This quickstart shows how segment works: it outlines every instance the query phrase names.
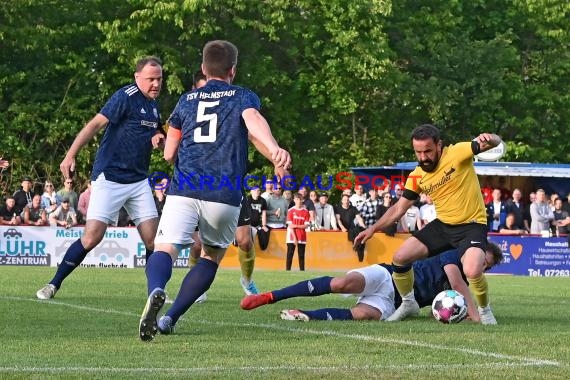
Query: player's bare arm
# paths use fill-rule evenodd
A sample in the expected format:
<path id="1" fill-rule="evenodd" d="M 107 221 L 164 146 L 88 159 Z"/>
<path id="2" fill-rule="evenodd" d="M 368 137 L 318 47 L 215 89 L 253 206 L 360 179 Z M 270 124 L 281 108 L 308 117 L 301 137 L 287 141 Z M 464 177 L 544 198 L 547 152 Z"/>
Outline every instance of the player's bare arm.
<path id="1" fill-rule="evenodd" d="M 264 117 L 255 108 L 249 108 L 242 112 L 242 116 L 248 130 L 248 136 L 250 140 L 256 147 L 256 149 L 277 167 L 281 167 L 288 169 L 291 165 L 291 158 L 289 152 L 279 147 L 271 132 L 268 124 Z"/>
<path id="2" fill-rule="evenodd" d="M 478 142 L 480 147 L 480 152 L 484 152 L 497 146 L 502 142 L 501 138 L 497 135 L 496 134 L 482 133 L 474 139 L 474 140 Z"/>
<path id="3" fill-rule="evenodd" d="M 60 169 L 65 178 L 71 178 L 75 169 L 75 158 L 82 147 L 86 144 L 102 129 L 108 124 L 109 120 L 103 115 L 98 113 L 87 123 L 79 133 L 72 144 L 63 160 L 60 164 Z"/>
<path id="4" fill-rule="evenodd" d="M 479 322 L 480 318 L 477 307 L 471 295 L 471 293 L 467 283 L 464 281 L 458 266 L 454 264 L 449 264 L 444 266 L 444 270 L 449 281 L 451 288 L 455 290 L 463 295 L 467 304 L 467 307 L 469 319 L 475 322 Z"/>
<path id="5" fill-rule="evenodd" d="M 168 130 L 166 140 L 164 146 L 164 150 L 163 155 L 164 159 L 170 163 L 173 163 L 176 157 L 179 145 L 180 145 L 181 137 L 182 135 L 180 130 L 170 127 Z"/>
<path id="6" fill-rule="evenodd" d="M 403 197 L 400 198 L 393 206 L 389 207 L 385 214 L 373 225 L 369 227 L 358 235 L 356 237 L 354 240 L 354 246 L 357 246 L 359 244 L 363 244 L 374 235 L 374 233 L 386 228 L 394 223 L 400 219 L 404 214 L 407 210 L 414 202 Z"/>

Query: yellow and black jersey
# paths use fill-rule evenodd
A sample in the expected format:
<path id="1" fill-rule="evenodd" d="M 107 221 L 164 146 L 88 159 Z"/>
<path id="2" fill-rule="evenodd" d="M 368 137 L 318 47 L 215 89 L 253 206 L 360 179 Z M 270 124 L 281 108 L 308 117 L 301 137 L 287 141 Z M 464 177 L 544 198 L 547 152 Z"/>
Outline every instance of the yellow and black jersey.
<path id="1" fill-rule="evenodd" d="M 483 200 L 478 179 L 474 169 L 473 160 L 474 153 L 472 146 L 473 142 L 462 142 L 444 148 L 436 170 L 432 172 L 426 172 L 419 166 L 411 173 L 406 182 L 405 188 L 418 194 L 423 192 L 431 197 L 436 209 L 437 218 L 444 223 L 453 225 L 476 222 L 483 224 L 487 223 L 485 206 Z"/>

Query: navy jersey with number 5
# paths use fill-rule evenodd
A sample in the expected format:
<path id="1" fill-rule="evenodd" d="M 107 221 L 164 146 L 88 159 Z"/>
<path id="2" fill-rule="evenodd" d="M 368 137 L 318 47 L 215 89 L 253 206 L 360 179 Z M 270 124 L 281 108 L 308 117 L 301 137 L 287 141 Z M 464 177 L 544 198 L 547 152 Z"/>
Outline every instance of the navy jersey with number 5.
<path id="1" fill-rule="evenodd" d="M 244 110 L 251 108 L 259 110 L 260 106 L 259 98 L 250 90 L 218 80 L 209 80 L 205 86 L 182 95 L 169 119 L 169 126 L 182 132 L 175 166 L 175 170 L 168 194 L 184 196 L 197 199 L 239 206 L 242 198 L 242 186 L 247 167 L 248 143 L 248 132 L 242 117 Z"/>
<path id="2" fill-rule="evenodd" d="M 138 182 L 147 178 L 152 148 L 151 140 L 160 125 L 160 117 L 156 100 L 147 99 L 140 91 L 136 85 L 132 84 L 122 88 L 113 94 L 99 113 L 105 116 L 109 121 L 95 159 L 91 179 L 95 181 L 100 174 L 104 173 L 106 179 L 115 182 L 125 184 Z"/>

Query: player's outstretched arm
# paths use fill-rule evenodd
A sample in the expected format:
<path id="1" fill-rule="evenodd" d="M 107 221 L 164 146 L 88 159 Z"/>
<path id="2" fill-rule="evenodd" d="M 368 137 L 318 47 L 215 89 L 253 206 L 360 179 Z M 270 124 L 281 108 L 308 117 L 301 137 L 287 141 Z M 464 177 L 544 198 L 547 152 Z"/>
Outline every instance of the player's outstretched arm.
<path id="1" fill-rule="evenodd" d="M 477 307 L 474 301 L 467 283 L 464 281 L 458 266 L 454 264 L 447 264 L 443 268 L 449 281 L 451 288 L 462 294 L 466 300 L 469 319 L 475 322 L 479 322 L 480 318 Z"/>
<path id="2" fill-rule="evenodd" d="M 480 151 L 480 152 L 484 152 L 497 146 L 502 142 L 501 138 L 498 135 L 494 134 L 486 133 L 482 133 L 473 140 L 477 141 L 479 143 Z"/>
<path id="3" fill-rule="evenodd" d="M 241 114 L 247 126 L 249 139 L 253 143 L 257 150 L 269 160 L 277 167 L 282 167 L 287 170 L 291 165 L 291 158 L 289 152 L 279 147 L 271 132 L 270 128 L 265 118 L 255 108 L 248 108 Z"/>
<path id="4" fill-rule="evenodd" d="M 84 126 L 75 139 L 68 151 L 64 159 L 60 164 L 60 169 L 65 178 L 71 178 L 72 174 L 75 170 L 75 158 L 82 147 L 86 144 L 102 129 L 108 124 L 109 120 L 102 114 L 98 113 Z"/>

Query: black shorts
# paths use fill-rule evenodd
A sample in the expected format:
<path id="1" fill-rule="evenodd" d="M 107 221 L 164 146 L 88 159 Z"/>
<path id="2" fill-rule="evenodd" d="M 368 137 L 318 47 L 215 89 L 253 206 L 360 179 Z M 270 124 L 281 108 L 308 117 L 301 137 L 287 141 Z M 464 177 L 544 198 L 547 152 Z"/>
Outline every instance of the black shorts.
<path id="1" fill-rule="evenodd" d="M 459 253 L 461 257 L 469 247 L 477 247 L 485 251 L 487 246 L 487 236 L 488 228 L 485 224 L 473 223 L 454 225 L 445 224 L 438 219 L 435 219 L 420 230 L 412 235 L 425 245 L 428 249 L 428 256 L 431 257 L 450 249 L 457 248 Z"/>
<path id="2" fill-rule="evenodd" d="M 246 197 L 242 197 L 240 209 L 240 212 L 237 226 L 251 225 L 251 208 L 248 201 Z"/>

